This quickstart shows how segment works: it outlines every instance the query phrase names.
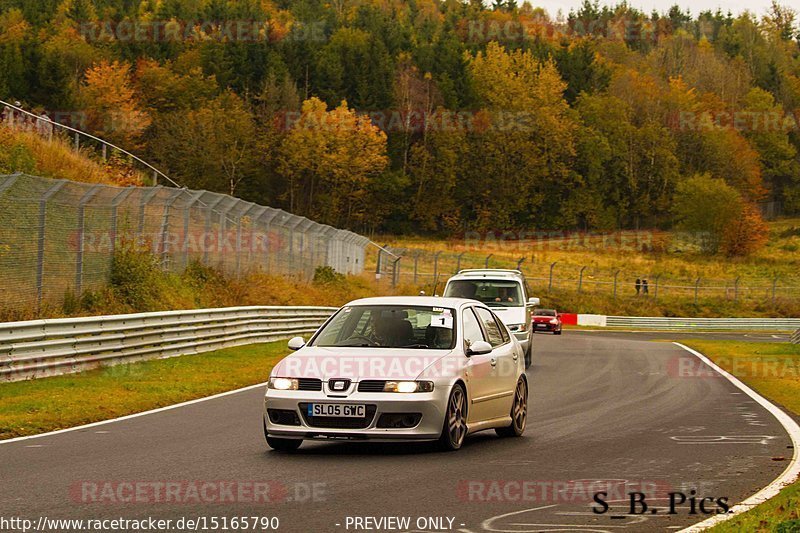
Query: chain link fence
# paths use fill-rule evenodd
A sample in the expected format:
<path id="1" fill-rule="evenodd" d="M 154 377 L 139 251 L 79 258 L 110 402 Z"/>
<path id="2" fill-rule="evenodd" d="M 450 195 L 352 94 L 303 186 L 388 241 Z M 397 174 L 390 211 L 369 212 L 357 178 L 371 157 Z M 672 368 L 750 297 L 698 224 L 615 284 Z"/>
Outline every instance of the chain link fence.
<path id="1" fill-rule="evenodd" d="M 362 273 L 367 238 L 276 209 L 247 202 L 223 194 L 165 187 L 118 187 L 43 178 L 21 174 L 0 175 L 0 306 L 10 310 L 38 309 L 45 303 L 59 303 L 69 291 L 76 295 L 103 287 L 110 279 L 113 255 L 121 246 L 128 246 L 154 253 L 165 270 L 180 271 L 193 261 L 217 268 L 234 277 L 255 269 L 271 274 L 294 275 L 309 279 L 317 266 L 329 266 L 339 272 L 353 274 Z"/>
<path id="2" fill-rule="evenodd" d="M 656 301 L 672 298 L 697 302 L 704 300 L 725 300 L 735 302 L 755 302 L 800 301 L 800 280 L 796 277 L 746 278 L 734 277 L 723 279 L 696 277 L 689 278 L 655 272 L 649 273 L 627 269 L 603 269 L 590 266 L 570 265 L 538 260 L 534 255 L 521 256 L 516 259 L 474 252 L 457 253 L 408 248 L 387 247 L 384 251 L 379 251 L 375 270 L 390 286 L 411 285 L 431 291 L 436 284 L 438 294 L 442 291 L 448 278 L 461 269 L 476 268 L 516 269 L 522 271 L 535 296 L 557 291 L 625 298 L 630 297 L 650 298 Z"/>

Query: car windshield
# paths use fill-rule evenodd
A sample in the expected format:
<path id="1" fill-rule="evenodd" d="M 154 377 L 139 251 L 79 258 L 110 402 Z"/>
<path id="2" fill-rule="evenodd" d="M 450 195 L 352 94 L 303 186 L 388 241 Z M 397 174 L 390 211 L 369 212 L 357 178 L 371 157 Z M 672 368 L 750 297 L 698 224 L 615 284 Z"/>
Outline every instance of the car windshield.
<path id="1" fill-rule="evenodd" d="M 430 349 L 453 349 L 455 342 L 455 331 L 454 310 L 447 308 L 420 306 L 376 305 L 365 305 L 361 306 L 345 306 L 327 323 L 311 343 L 312 346 L 327 347 L 365 347 L 388 348 Z"/>
<path id="2" fill-rule="evenodd" d="M 449 297 L 456 297 L 474 299 L 484 303 L 489 306 L 498 307 L 516 307 L 522 305 L 522 300 L 520 287 L 520 283 L 515 281 L 495 280 L 477 279 L 473 280 L 453 280 L 448 283 L 445 291 L 444 296 Z"/>
<path id="3" fill-rule="evenodd" d="M 535 309 L 533 313 L 536 316 L 549 316 L 553 317 L 557 316 L 557 314 L 555 310 L 549 309 Z"/>

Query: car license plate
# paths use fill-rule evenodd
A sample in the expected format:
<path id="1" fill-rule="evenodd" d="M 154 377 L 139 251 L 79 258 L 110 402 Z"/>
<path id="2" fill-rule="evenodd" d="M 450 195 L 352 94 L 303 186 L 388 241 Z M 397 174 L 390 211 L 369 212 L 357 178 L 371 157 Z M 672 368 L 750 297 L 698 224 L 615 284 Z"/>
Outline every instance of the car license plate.
<path id="1" fill-rule="evenodd" d="M 547 324 L 543 323 L 539 323 L 535 326 L 538 328 L 546 328 L 547 326 Z"/>
<path id="2" fill-rule="evenodd" d="M 315 417 L 335 417 L 358 418 L 363 418 L 366 416 L 365 405 L 343 404 L 308 404 L 307 410 L 308 416 Z"/>

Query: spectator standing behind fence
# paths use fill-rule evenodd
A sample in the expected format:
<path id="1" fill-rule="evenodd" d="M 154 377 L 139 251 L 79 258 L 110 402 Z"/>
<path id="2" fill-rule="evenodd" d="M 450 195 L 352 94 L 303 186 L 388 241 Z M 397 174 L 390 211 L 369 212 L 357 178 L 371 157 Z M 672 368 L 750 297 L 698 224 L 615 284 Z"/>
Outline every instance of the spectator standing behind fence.
<path id="1" fill-rule="evenodd" d="M 649 294 L 649 286 L 648 281 L 646 278 L 642 280 L 641 285 L 642 293 L 646 295 Z"/>
<path id="2" fill-rule="evenodd" d="M 642 283 L 640 278 L 637 278 L 635 282 L 635 286 L 636 294 L 639 295 L 642 287 Z"/>
<path id="3" fill-rule="evenodd" d="M 53 129 L 52 124 L 47 114 L 43 111 L 37 119 L 36 124 L 36 130 L 38 134 L 49 139 L 52 137 Z"/>

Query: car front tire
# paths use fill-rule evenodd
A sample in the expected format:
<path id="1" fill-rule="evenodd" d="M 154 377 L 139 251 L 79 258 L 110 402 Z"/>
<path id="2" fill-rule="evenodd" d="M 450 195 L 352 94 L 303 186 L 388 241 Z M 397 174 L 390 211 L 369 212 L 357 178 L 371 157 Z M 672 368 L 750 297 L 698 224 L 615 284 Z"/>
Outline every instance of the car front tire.
<path id="1" fill-rule="evenodd" d="M 453 388 L 450 394 L 445 412 L 442 430 L 438 443 L 440 448 L 446 451 L 454 451 L 461 448 L 466 437 L 467 429 L 466 419 L 467 413 L 467 407 L 466 393 L 462 385 L 456 384 Z"/>
<path id="2" fill-rule="evenodd" d="M 510 414 L 512 421 L 510 425 L 502 428 L 496 428 L 496 433 L 502 437 L 518 437 L 523 434 L 526 426 L 527 418 L 527 411 L 528 389 L 526 380 L 520 377 L 517 384 L 514 395 L 514 400 Z"/>

